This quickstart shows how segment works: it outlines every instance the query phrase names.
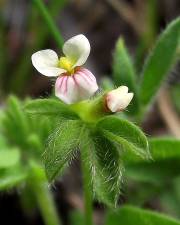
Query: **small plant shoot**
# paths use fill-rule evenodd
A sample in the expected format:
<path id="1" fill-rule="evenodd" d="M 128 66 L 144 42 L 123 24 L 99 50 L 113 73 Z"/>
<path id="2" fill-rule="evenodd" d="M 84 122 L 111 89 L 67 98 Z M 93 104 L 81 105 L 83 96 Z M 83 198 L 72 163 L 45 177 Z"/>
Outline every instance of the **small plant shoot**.
<path id="1" fill-rule="evenodd" d="M 170 9 L 178 15 L 172 4 L 178 4 L 176 0 L 166 3 L 154 0 L 129 2 L 124 0 L 84 1 L 73 2 L 64 0 L 58 1 L 33 0 L 28 3 L 19 4 L 17 11 L 16 1 L 4 1 L 0 3 L 3 12 L 0 16 L 0 176 L 0 190 L 12 204 L 0 197 L 2 220 L 7 216 L 6 205 L 10 216 L 6 218 L 7 225 L 13 222 L 19 224 L 27 224 L 64 225 L 68 224 L 79 225 L 180 225 L 180 129 L 179 110 L 180 88 L 179 82 L 180 66 L 180 17 L 169 14 L 165 18 L 163 14 Z M 168 18 L 175 18 L 165 26 L 163 22 Z M 118 27 L 115 13 L 120 16 L 120 22 Z M 26 19 L 22 14 L 28 10 Z M 10 214 L 17 215 L 15 219 Z M 62 16 L 59 12 L 64 9 Z M 14 204 L 17 209 L 13 211 Z"/>

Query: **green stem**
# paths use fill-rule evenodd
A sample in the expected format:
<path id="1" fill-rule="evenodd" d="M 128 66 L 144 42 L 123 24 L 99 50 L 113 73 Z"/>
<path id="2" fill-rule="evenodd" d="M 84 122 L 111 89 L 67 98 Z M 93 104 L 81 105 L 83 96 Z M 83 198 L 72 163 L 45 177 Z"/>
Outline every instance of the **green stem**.
<path id="1" fill-rule="evenodd" d="M 87 164 L 86 162 L 87 158 L 85 156 L 83 151 L 82 151 L 81 155 L 82 161 L 81 159 L 82 176 L 83 182 L 84 200 L 84 205 L 85 221 L 85 225 L 92 225 L 93 223 L 93 195 L 91 181 L 92 177 L 91 176 L 90 169 Z"/>
<path id="2" fill-rule="evenodd" d="M 60 223 L 56 209 L 52 195 L 48 187 L 48 183 L 44 172 L 41 167 L 33 162 L 31 162 L 31 167 L 32 169 L 29 184 L 30 182 L 30 186 L 36 198 L 36 200 L 40 210 L 42 218 L 43 218 L 45 225 L 58 225 L 62 224 Z"/>
<path id="3" fill-rule="evenodd" d="M 87 100 L 82 101 L 71 105 L 70 108 L 73 111 L 78 114 L 79 117 L 85 122 L 90 124 L 94 123 L 94 124 L 102 117 L 109 114 L 109 112 L 107 112 L 104 101 L 105 95 L 106 94 L 103 94 L 91 101 Z"/>
<path id="4" fill-rule="evenodd" d="M 48 188 L 47 184 L 43 184 L 39 182 L 39 183 L 36 184 L 36 188 L 37 187 L 35 192 L 37 199 L 38 203 L 41 213 L 41 214 L 46 225 L 58 225 L 60 224 L 59 221 L 56 211 L 56 209 L 53 200 L 52 196 Z"/>
<path id="5" fill-rule="evenodd" d="M 59 48 L 61 49 L 64 42 L 63 37 L 61 35 L 59 30 L 55 24 L 52 17 L 51 16 L 48 11 L 48 10 L 44 4 L 42 0 L 33 0 L 37 7 L 40 13 L 44 19 L 44 20 L 46 23 L 49 29 L 54 37 L 55 41 L 56 41 Z"/>

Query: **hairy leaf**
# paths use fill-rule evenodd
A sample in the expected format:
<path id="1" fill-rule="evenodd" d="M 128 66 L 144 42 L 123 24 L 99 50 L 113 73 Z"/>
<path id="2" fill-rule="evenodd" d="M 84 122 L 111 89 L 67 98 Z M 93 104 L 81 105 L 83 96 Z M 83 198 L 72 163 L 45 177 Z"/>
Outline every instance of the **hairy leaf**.
<path id="1" fill-rule="evenodd" d="M 135 154 L 144 158 L 150 158 L 150 156 L 147 139 L 146 138 L 142 131 L 136 126 L 128 121 L 115 116 L 107 116 L 102 119 L 97 123 L 97 127 L 100 128 L 107 138 L 119 144 L 125 151 L 125 155 L 129 153 L 127 152 L 135 153 Z"/>
<path id="2" fill-rule="evenodd" d="M 70 120 L 66 121 L 62 121 L 57 127 L 50 137 L 49 137 L 45 153 L 44 154 L 44 160 L 46 172 L 48 179 L 51 181 L 56 178 L 56 176 L 62 173 L 64 168 L 68 165 L 74 157 L 75 153 L 79 146 L 79 141 L 81 137 L 81 131 L 83 127 L 83 125 L 81 121 L 75 120 Z"/>
<path id="3" fill-rule="evenodd" d="M 59 100 L 51 99 L 36 99 L 38 100 L 33 100 L 26 104 L 25 109 L 29 114 L 42 115 L 50 116 L 50 115 L 54 116 L 58 116 L 70 119 L 78 118 L 76 117 L 78 116 L 69 109 L 67 104 L 65 104 Z"/>
<path id="4" fill-rule="evenodd" d="M 87 130 L 83 132 L 83 137 L 81 141 L 80 150 L 81 148 L 81 154 L 83 154 L 84 163 L 86 163 L 90 170 L 92 175 L 92 183 L 94 192 L 97 199 L 102 202 L 110 206 L 116 206 L 117 202 L 120 192 L 120 187 L 122 176 L 123 168 L 122 163 L 119 152 L 117 151 L 116 146 L 104 137 L 98 133 L 93 134 Z"/>
<path id="5" fill-rule="evenodd" d="M 180 31 L 180 17 L 178 17 L 178 18 L 169 24 L 165 30 L 160 36 L 159 40 L 157 41 L 156 45 L 148 57 L 144 67 L 142 75 L 142 79 L 140 89 L 140 99 L 143 104 L 146 105 L 152 100 L 153 96 L 155 96 L 162 82 L 175 61 L 175 55 L 177 48 L 179 39 Z"/>

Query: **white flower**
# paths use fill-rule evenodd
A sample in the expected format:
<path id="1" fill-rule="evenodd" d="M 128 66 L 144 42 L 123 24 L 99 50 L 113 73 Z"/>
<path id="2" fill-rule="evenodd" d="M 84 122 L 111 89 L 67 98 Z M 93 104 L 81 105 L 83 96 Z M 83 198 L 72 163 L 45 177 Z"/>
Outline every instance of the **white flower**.
<path id="1" fill-rule="evenodd" d="M 58 77 L 56 81 L 55 88 L 55 92 L 56 96 L 66 103 L 71 104 L 88 98 L 92 96 L 98 89 L 98 87 L 95 76 L 88 70 L 81 67 L 86 61 L 90 53 L 90 45 L 88 39 L 84 35 L 80 34 L 80 35 L 75 36 L 70 39 L 66 41 L 63 47 L 63 52 L 65 56 L 59 58 L 55 51 L 49 49 L 43 50 L 37 52 L 32 55 L 32 63 L 35 68 L 42 74 L 46 76 L 53 77 Z"/>
<path id="2" fill-rule="evenodd" d="M 123 110 L 128 106 L 132 99 L 134 94 L 132 93 L 128 93 L 128 87 L 126 86 L 121 86 L 116 89 L 109 92 L 106 96 L 106 105 L 108 109 L 112 112 L 119 112 Z"/>

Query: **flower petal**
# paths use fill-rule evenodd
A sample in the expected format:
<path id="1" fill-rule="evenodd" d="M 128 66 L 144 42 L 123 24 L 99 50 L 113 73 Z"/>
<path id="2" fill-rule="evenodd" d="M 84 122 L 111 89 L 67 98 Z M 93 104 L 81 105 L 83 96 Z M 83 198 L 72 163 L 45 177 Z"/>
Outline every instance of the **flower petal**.
<path id="1" fill-rule="evenodd" d="M 128 93 L 128 87 L 124 86 L 120 86 L 120 87 L 116 89 L 109 92 L 106 97 L 106 102 L 107 106 L 111 112 L 119 112 L 123 110 L 128 106 L 132 99 L 134 94 L 132 93 Z"/>
<path id="2" fill-rule="evenodd" d="M 80 68 L 74 75 L 70 76 L 68 76 L 64 75 L 58 78 L 55 85 L 55 95 L 63 101 L 68 104 L 70 104 L 81 101 L 87 99 L 93 95 L 98 90 L 98 86 L 96 80 L 96 79 L 92 73 L 88 70 L 84 68 Z"/>
<path id="3" fill-rule="evenodd" d="M 51 76 L 56 76 L 60 75 L 60 74 L 65 72 L 65 70 L 57 67 L 58 63 L 58 57 L 55 51 L 48 49 L 46 50 L 42 50 L 35 53 L 31 56 L 33 66 L 42 74 L 46 76 L 53 77 Z"/>
<path id="4" fill-rule="evenodd" d="M 75 36 L 66 41 L 63 47 L 63 52 L 67 58 L 68 57 L 72 62 L 74 62 L 73 68 L 77 66 L 79 66 L 83 65 L 86 61 L 90 53 L 90 44 L 88 40 L 84 35 L 80 34 L 80 35 Z"/>
<path id="5" fill-rule="evenodd" d="M 123 98 L 123 96 L 119 98 L 119 103 L 117 105 L 117 111 L 122 111 L 123 110 L 128 106 L 132 99 L 134 94 L 132 93 L 127 93 L 127 96 L 126 94 Z"/>

